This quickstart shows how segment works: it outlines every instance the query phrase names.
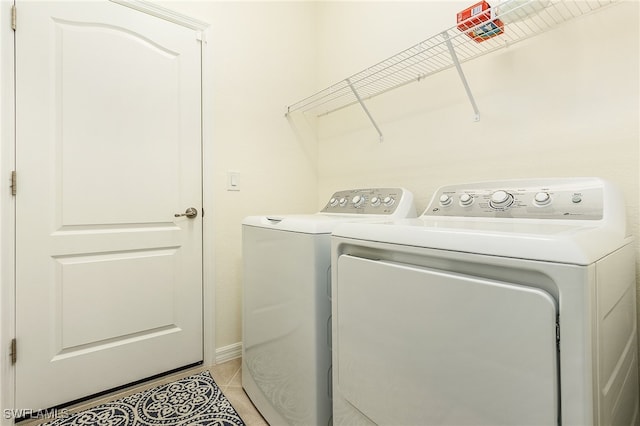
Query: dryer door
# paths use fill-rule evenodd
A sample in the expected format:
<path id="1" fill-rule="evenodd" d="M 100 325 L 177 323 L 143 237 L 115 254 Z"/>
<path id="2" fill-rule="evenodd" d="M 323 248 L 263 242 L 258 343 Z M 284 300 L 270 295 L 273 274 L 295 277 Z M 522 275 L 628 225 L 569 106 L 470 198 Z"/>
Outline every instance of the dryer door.
<path id="1" fill-rule="evenodd" d="M 535 288 L 409 265 L 342 255 L 338 260 L 335 329 L 336 371 L 334 391 L 378 425 L 557 425 L 558 413 L 558 384 L 556 330 L 557 309 L 554 299 L 546 292 Z"/>

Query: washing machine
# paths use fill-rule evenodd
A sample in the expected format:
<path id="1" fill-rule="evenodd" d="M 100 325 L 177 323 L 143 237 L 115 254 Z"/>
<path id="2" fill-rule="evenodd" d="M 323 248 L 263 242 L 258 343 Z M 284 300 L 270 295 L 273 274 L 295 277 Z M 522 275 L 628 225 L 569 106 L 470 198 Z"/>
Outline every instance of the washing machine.
<path id="1" fill-rule="evenodd" d="M 333 396 L 335 425 L 638 425 L 638 381 L 635 252 L 625 225 L 625 206 L 621 192 L 610 183 L 597 178 L 569 178 L 498 181 L 452 185 L 440 188 L 420 218 L 384 224 L 341 224 L 334 229 L 332 240 Z"/>
<path id="2" fill-rule="evenodd" d="M 376 188 L 337 191 L 319 213 L 306 215 L 264 216 L 248 216 L 243 222 L 243 322 L 242 385 L 247 394 L 270 425 L 328 425 L 331 417 L 330 353 L 331 337 L 330 278 L 330 233 L 337 224 L 349 222 L 384 221 L 416 216 L 412 193 L 402 188 Z"/>

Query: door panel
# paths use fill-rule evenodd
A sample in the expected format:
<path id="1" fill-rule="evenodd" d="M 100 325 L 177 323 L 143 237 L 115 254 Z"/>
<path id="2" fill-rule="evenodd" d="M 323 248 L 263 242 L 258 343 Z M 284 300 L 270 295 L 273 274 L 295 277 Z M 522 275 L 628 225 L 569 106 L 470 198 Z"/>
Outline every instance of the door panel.
<path id="1" fill-rule="evenodd" d="M 337 290 L 333 303 L 337 305 L 337 348 L 336 383 L 341 396 L 375 423 L 381 425 L 515 425 L 549 425 L 558 423 L 558 380 L 555 326 L 557 310 L 553 298 L 543 290 L 449 272 L 384 261 L 377 261 L 342 255 L 338 259 Z"/>
<path id="2" fill-rule="evenodd" d="M 149 41 L 142 35 L 116 25 L 78 23 L 54 20 L 55 36 L 52 54 L 56 61 L 54 67 L 55 111 L 63 112 L 53 119 L 57 136 L 54 148 L 60 161 L 56 183 L 64 196 L 59 199 L 62 225 L 112 224 L 166 221 L 166 214 L 179 204 L 180 164 L 174 160 L 181 155 L 180 148 L 175 142 L 180 138 L 180 54 L 166 49 Z M 98 105 L 109 112 L 99 110 L 88 105 Z M 112 202 L 124 199 L 128 202 Z"/>
<path id="3" fill-rule="evenodd" d="M 175 328 L 176 319 L 173 310 L 173 286 L 171 258 L 177 255 L 176 249 L 151 250 L 111 253 L 88 256 L 69 256 L 56 259 L 58 264 L 57 279 L 54 284 L 60 304 L 53 308 L 61 314 L 59 328 L 62 339 L 59 349 L 63 351 L 67 348 L 101 346 L 105 340 L 121 339 L 136 334 L 148 334 L 164 328 Z M 94 299 L 99 300 L 99 304 L 86 302 Z M 145 312 L 144 316 L 135 314 L 139 312 Z"/>
<path id="4" fill-rule="evenodd" d="M 200 42 L 195 31 L 108 1 L 78 2 L 27 2 L 17 2 L 20 23 L 16 36 L 16 167 L 20 182 L 16 203 L 16 333 L 19 353 L 16 368 L 16 406 L 34 409 L 46 408 L 202 360 L 202 218 L 173 217 L 191 207 L 202 210 L 200 80 Z"/>

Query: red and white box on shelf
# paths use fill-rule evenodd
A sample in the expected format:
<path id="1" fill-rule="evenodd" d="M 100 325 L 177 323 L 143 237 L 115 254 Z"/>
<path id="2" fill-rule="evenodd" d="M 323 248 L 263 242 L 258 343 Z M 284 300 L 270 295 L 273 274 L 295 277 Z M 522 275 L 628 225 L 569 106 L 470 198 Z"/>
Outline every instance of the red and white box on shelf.
<path id="1" fill-rule="evenodd" d="M 503 33 L 504 29 L 504 23 L 499 19 L 495 18 L 495 12 L 487 2 L 483 0 L 465 9 L 457 14 L 457 28 L 464 32 L 476 42 L 482 42 L 488 39 Z"/>

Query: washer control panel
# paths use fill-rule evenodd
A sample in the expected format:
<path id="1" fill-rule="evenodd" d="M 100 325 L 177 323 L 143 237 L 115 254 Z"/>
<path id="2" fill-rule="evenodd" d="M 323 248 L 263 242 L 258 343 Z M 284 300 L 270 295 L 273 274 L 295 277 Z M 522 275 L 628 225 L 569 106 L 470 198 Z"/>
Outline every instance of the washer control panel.
<path id="1" fill-rule="evenodd" d="M 326 205 L 320 212 L 324 213 L 359 214 L 391 215 L 402 205 L 408 203 L 412 203 L 411 196 L 402 188 L 372 188 L 368 189 L 358 189 L 339 191 L 334 193 Z"/>
<path id="2" fill-rule="evenodd" d="M 551 219 L 598 220 L 603 219 L 603 195 L 604 189 L 597 179 L 585 178 L 569 178 L 484 182 L 440 187 L 422 216 L 497 217 Z"/>

